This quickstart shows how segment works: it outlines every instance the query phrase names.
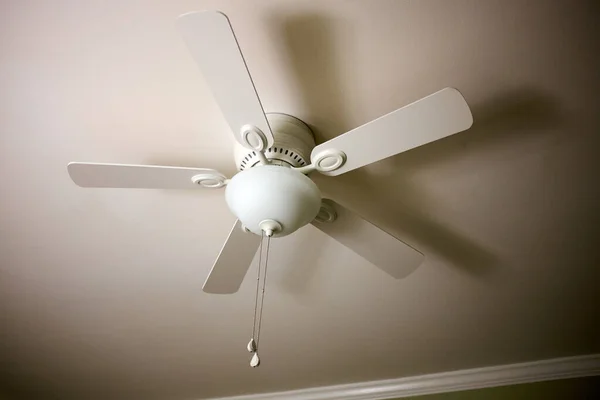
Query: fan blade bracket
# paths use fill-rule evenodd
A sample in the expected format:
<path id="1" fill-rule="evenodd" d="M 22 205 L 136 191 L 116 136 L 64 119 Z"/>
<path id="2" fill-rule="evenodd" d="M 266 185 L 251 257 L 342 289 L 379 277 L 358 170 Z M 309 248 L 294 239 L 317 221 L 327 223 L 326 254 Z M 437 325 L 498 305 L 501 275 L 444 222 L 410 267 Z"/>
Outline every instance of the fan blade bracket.
<path id="1" fill-rule="evenodd" d="M 242 145 L 249 149 L 261 152 L 265 151 L 269 143 L 267 138 L 263 131 L 259 128 L 255 126 L 251 125 L 244 125 L 241 129 L 240 133 L 241 137 Z"/>
<path id="2" fill-rule="evenodd" d="M 343 151 L 335 149 L 326 149 L 311 156 L 311 163 L 314 168 L 321 173 L 326 174 L 337 170 L 341 168 L 345 164 L 347 159 L 346 155 Z"/>
<path id="3" fill-rule="evenodd" d="M 223 175 L 217 172 L 208 172 L 196 175 L 191 178 L 192 182 L 203 187 L 203 188 L 214 189 L 220 188 L 228 184 L 229 181 L 230 180 Z"/>
<path id="4" fill-rule="evenodd" d="M 333 223 L 337 218 L 337 214 L 334 203 L 328 199 L 323 199 L 322 202 L 321 207 L 316 217 L 315 216 L 315 221 L 319 223 Z"/>

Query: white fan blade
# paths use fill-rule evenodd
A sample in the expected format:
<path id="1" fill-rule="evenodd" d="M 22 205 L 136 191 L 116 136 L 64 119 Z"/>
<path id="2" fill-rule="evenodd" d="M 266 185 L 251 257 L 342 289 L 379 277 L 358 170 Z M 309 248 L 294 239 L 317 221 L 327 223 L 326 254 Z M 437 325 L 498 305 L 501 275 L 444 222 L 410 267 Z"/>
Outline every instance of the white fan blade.
<path id="1" fill-rule="evenodd" d="M 414 271 L 423 262 L 424 255 L 416 250 L 347 209 L 332 200 L 324 199 L 323 202 L 334 208 L 337 218 L 332 222 L 322 222 L 314 221 L 313 225 L 359 255 L 396 279 L 404 278 Z"/>
<path id="2" fill-rule="evenodd" d="M 465 130 L 471 127 L 473 120 L 471 112 L 465 100 L 459 91 L 453 88 L 445 88 L 424 98 L 363 125 L 317 146 L 312 150 L 311 157 L 313 164 L 320 152 L 338 150 L 346 154 L 346 162 L 340 168 L 324 174 L 333 176 L 339 175 L 394 155 L 429 143 Z"/>
<path id="3" fill-rule="evenodd" d="M 229 125 L 234 134 L 236 140 L 245 147 L 249 147 L 241 138 L 242 127 L 249 125 L 259 128 L 263 133 L 267 141 L 266 148 L 273 146 L 274 138 L 250 75 L 229 21 L 225 14 L 217 11 L 202 11 L 183 14 L 178 19 L 178 24 L 187 45 L 193 57 L 198 64 L 202 73 Z"/>
<path id="4" fill-rule="evenodd" d="M 233 227 L 214 264 L 203 286 L 203 291 L 208 293 L 219 294 L 229 294 L 237 292 L 258 249 L 261 239 L 258 235 L 244 231 L 241 223 L 238 219 Z"/>
<path id="5" fill-rule="evenodd" d="M 222 187 L 227 178 L 213 169 L 142 165 L 88 163 L 70 162 L 68 166 L 68 171 L 71 178 L 76 184 L 82 187 L 115 188 L 138 188 L 161 189 L 195 189 L 209 187 Z M 193 177 L 203 177 L 202 184 L 194 183 Z"/>

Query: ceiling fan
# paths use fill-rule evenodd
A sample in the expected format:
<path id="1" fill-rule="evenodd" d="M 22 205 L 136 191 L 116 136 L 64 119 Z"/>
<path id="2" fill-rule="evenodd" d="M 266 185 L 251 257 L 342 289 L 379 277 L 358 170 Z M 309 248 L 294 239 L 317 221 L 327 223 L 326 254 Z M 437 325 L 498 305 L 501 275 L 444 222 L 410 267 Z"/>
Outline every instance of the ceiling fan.
<path id="1" fill-rule="evenodd" d="M 163 166 L 71 162 L 67 165 L 70 176 L 77 185 L 84 187 L 173 189 L 226 188 L 226 202 L 237 219 L 203 287 L 209 293 L 233 293 L 238 290 L 264 235 L 271 237 L 285 236 L 310 223 L 395 278 L 402 278 L 416 269 L 423 259 L 422 254 L 332 200 L 323 199 L 316 185 L 307 175 L 315 171 L 331 176 L 342 174 L 394 155 L 468 129 L 473 121 L 469 107 L 457 89 L 446 88 L 361 126 L 317 146 L 312 131 L 303 121 L 285 114 L 264 112 L 259 98 L 228 19 L 223 13 L 215 11 L 186 13 L 178 18 L 178 25 L 189 48 L 229 125 L 236 141 L 235 160 L 239 172 L 231 179 L 212 169 Z"/>

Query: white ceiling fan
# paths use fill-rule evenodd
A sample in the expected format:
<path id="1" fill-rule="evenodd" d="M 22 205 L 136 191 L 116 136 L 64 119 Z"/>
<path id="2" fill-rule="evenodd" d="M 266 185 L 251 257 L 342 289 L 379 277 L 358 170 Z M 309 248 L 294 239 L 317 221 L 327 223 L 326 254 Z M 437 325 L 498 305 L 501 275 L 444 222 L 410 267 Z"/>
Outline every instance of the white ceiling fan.
<path id="1" fill-rule="evenodd" d="M 192 55 L 198 64 L 237 141 L 235 151 L 236 164 L 240 172 L 230 179 L 213 169 L 141 165 L 110 164 L 71 162 L 68 166 L 69 175 L 77 185 L 84 187 L 174 189 L 226 188 L 226 202 L 238 219 L 232 229 L 203 287 L 208 293 L 232 293 L 237 291 L 259 246 L 263 234 L 272 237 L 285 236 L 310 223 L 394 277 L 400 279 L 415 270 L 424 258 L 421 253 L 331 200 L 322 198 L 319 189 L 307 175 L 315 171 L 332 176 L 342 174 L 397 154 L 468 129 L 473 121 L 469 107 L 457 89 L 446 88 L 317 146 L 310 128 L 297 118 L 285 114 L 273 113 L 265 114 L 228 19 L 224 14 L 215 11 L 190 12 L 179 17 L 178 24 Z"/>

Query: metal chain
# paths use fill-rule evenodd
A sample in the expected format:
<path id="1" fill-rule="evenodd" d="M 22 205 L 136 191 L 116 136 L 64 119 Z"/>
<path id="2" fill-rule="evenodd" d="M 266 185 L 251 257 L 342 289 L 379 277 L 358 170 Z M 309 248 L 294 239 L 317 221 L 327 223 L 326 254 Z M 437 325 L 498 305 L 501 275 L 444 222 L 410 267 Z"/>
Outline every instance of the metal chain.
<path id="1" fill-rule="evenodd" d="M 269 253 L 270 241 L 270 235 L 267 238 L 267 246 L 266 251 L 264 271 L 264 275 L 262 289 L 260 309 L 258 320 L 258 328 L 256 334 L 257 334 L 256 343 L 257 350 L 258 350 L 260 339 L 260 335 L 262 320 L 263 308 L 264 302 L 265 290 L 267 278 L 267 273 Z"/>
<path id="2" fill-rule="evenodd" d="M 255 339 L 257 333 L 256 330 L 257 315 L 258 299 L 259 290 L 260 282 L 260 276 L 262 261 L 263 244 L 264 238 L 264 231 L 262 233 L 259 250 L 259 257 L 257 277 L 256 287 L 255 300 L 254 313 L 253 324 L 252 339 Z"/>

